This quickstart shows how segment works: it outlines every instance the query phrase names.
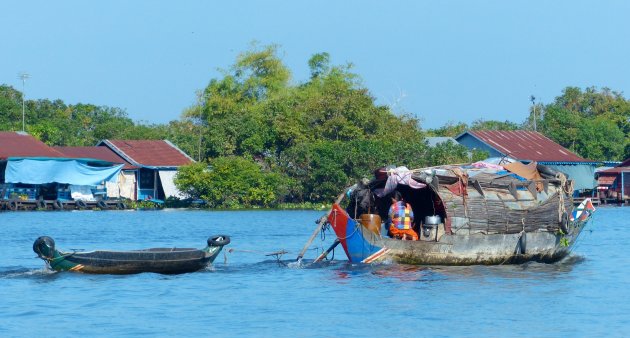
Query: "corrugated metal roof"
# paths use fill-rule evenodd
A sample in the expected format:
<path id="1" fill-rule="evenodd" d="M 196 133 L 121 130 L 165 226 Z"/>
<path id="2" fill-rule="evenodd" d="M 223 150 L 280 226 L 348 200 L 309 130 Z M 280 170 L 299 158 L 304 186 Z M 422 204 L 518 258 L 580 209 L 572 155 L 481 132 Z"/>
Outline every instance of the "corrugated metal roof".
<path id="1" fill-rule="evenodd" d="M 605 170 L 598 172 L 598 174 L 603 174 L 601 173 L 610 174 L 618 174 L 622 172 L 630 172 L 630 166 L 625 166 L 627 167 L 621 166 L 617 166 L 619 167 L 616 167 Z"/>
<path id="2" fill-rule="evenodd" d="M 124 164 L 123 170 L 137 169 L 138 167 L 132 165 L 124 159 L 109 148 L 105 146 L 96 146 L 92 147 L 54 147 L 55 149 L 64 154 L 68 157 L 77 158 L 89 158 L 102 160 L 114 163 L 119 163 Z"/>
<path id="3" fill-rule="evenodd" d="M 42 142 L 38 140 L 34 137 L 25 133 L 17 132 L 0 132 L 0 159 L 5 159 L 11 157 L 40 157 L 61 158 L 65 157 L 65 155 Z"/>
<path id="4" fill-rule="evenodd" d="M 601 175 L 603 176 L 599 176 L 597 181 L 598 183 L 598 185 L 612 185 L 617 177 L 616 175 Z"/>
<path id="5" fill-rule="evenodd" d="M 195 161 L 170 142 L 165 140 L 104 140 L 98 145 L 105 145 L 109 147 L 115 152 L 132 164 L 150 167 L 176 167 L 189 164 Z"/>
<path id="6" fill-rule="evenodd" d="M 511 131 L 480 130 L 474 131 L 467 131 L 473 136 L 500 152 L 519 160 L 526 160 L 554 162 L 591 162 L 575 154 L 541 134 L 537 132 L 521 130 Z"/>

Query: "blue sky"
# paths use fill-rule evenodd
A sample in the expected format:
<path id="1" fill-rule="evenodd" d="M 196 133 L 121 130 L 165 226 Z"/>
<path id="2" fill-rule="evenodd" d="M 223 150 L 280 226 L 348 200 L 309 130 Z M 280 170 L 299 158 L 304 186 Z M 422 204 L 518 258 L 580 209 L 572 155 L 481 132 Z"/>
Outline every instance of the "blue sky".
<path id="1" fill-rule="evenodd" d="M 308 79 L 307 59 L 316 52 L 329 52 L 334 64 L 352 62 L 378 103 L 392 105 L 394 112 L 411 114 L 422 119 L 424 128 L 437 128 L 449 121 L 471 122 L 477 118 L 522 121 L 527 117 L 531 94 L 548 103 L 567 86 L 604 86 L 630 94 L 630 1 L 232 1 L 25 1 L 4 2 L 0 7 L 1 48 L 0 53 L 0 82 L 22 88 L 17 74 L 26 70 L 31 76 L 26 85 L 27 98 L 61 99 L 68 103 L 91 103 L 124 108 L 134 120 L 162 123 L 179 118 L 181 111 L 195 102 L 195 93 L 232 64 L 239 52 L 246 50 L 254 39 L 262 44 L 280 44 L 282 58 L 292 71 L 294 84 Z"/>

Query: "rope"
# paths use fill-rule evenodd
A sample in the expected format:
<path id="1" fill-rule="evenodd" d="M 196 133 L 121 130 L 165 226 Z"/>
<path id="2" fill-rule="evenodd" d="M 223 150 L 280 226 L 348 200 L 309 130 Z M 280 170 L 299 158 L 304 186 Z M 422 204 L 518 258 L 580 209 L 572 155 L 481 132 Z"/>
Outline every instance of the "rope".
<path id="1" fill-rule="evenodd" d="M 355 227 L 352 233 L 345 237 L 338 237 L 339 241 L 344 240 L 351 237 L 357 232 L 358 228 L 358 225 L 357 227 L 355 223 Z"/>
<path id="2" fill-rule="evenodd" d="M 562 173 L 557 173 L 555 177 L 561 181 L 560 191 L 558 193 L 559 197 L 558 218 L 559 222 L 563 221 L 562 220 L 562 216 L 566 211 L 565 203 L 565 199 L 564 195 L 567 194 L 573 193 L 574 182 L 572 180 L 570 184 L 567 184 L 567 180 L 566 176 Z"/>

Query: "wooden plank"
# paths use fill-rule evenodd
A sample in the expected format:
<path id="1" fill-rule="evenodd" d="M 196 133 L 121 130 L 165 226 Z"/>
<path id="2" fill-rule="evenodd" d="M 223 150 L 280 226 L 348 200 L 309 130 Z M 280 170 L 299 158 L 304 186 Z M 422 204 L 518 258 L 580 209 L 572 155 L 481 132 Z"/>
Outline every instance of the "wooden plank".
<path id="1" fill-rule="evenodd" d="M 474 188 L 479 192 L 479 194 L 485 197 L 485 195 L 481 185 L 478 180 L 472 180 L 471 183 Z"/>
<path id="2" fill-rule="evenodd" d="M 513 182 L 512 182 L 508 185 L 508 189 L 511 194 L 514 198 L 516 200 L 518 200 L 518 194 L 515 183 Z"/>
<path id="3" fill-rule="evenodd" d="M 533 196 L 536 201 L 538 199 L 536 186 L 536 182 L 534 181 L 530 181 L 527 187 L 527 188 L 529 191 Z"/>

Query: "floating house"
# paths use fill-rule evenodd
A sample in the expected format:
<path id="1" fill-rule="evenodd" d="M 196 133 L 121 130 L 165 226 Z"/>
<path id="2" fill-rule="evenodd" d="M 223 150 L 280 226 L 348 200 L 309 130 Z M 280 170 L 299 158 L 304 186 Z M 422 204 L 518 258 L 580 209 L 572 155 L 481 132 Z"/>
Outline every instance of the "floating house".
<path id="1" fill-rule="evenodd" d="M 597 179 L 599 198 L 605 202 L 609 201 L 612 202 L 624 202 L 630 199 L 630 157 L 617 166 L 596 172 L 595 177 Z"/>
<path id="2" fill-rule="evenodd" d="M 94 198 L 93 193 L 100 188 L 104 191 L 105 184 L 109 182 L 116 182 L 120 171 L 123 165 L 100 159 L 68 156 L 25 133 L 15 132 L 0 132 L 0 200 L 12 201 L 10 205 L 18 208 L 19 204 L 12 202 L 26 203 L 30 201 L 39 201 L 38 207 L 45 208 L 47 204 L 54 203 L 59 208 L 63 208 L 64 204 L 76 200 L 88 200 L 88 195 Z"/>
<path id="3" fill-rule="evenodd" d="M 576 192 L 594 189 L 596 185 L 594 178 L 595 169 L 598 163 L 581 157 L 551 140 L 538 132 L 521 130 L 511 131 L 485 130 L 477 130 L 473 131 L 467 131 L 454 138 L 461 144 L 472 150 L 475 149 L 488 151 L 491 157 L 509 157 L 525 163 L 535 161 L 567 174 L 574 182 L 574 188 Z"/>
<path id="4" fill-rule="evenodd" d="M 170 197 L 184 198 L 185 196 L 175 187 L 174 178 L 179 167 L 193 163 L 193 159 L 172 143 L 166 140 L 103 140 L 97 144 L 97 147 L 105 147 L 124 160 L 128 169 L 123 169 L 123 174 L 131 180 L 132 173 L 134 178 L 136 200 L 164 200 Z"/>
<path id="5" fill-rule="evenodd" d="M 132 165 L 109 148 L 104 146 L 93 146 L 89 147 L 85 146 L 83 147 L 54 147 L 54 149 L 69 157 L 76 158 L 91 158 L 118 164 L 122 164 L 122 168 L 118 176 L 118 180 L 114 182 L 106 182 L 105 187 L 105 193 L 108 198 L 125 198 L 133 200 L 137 200 L 136 177 L 136 172 L 139 167 Z"/>

